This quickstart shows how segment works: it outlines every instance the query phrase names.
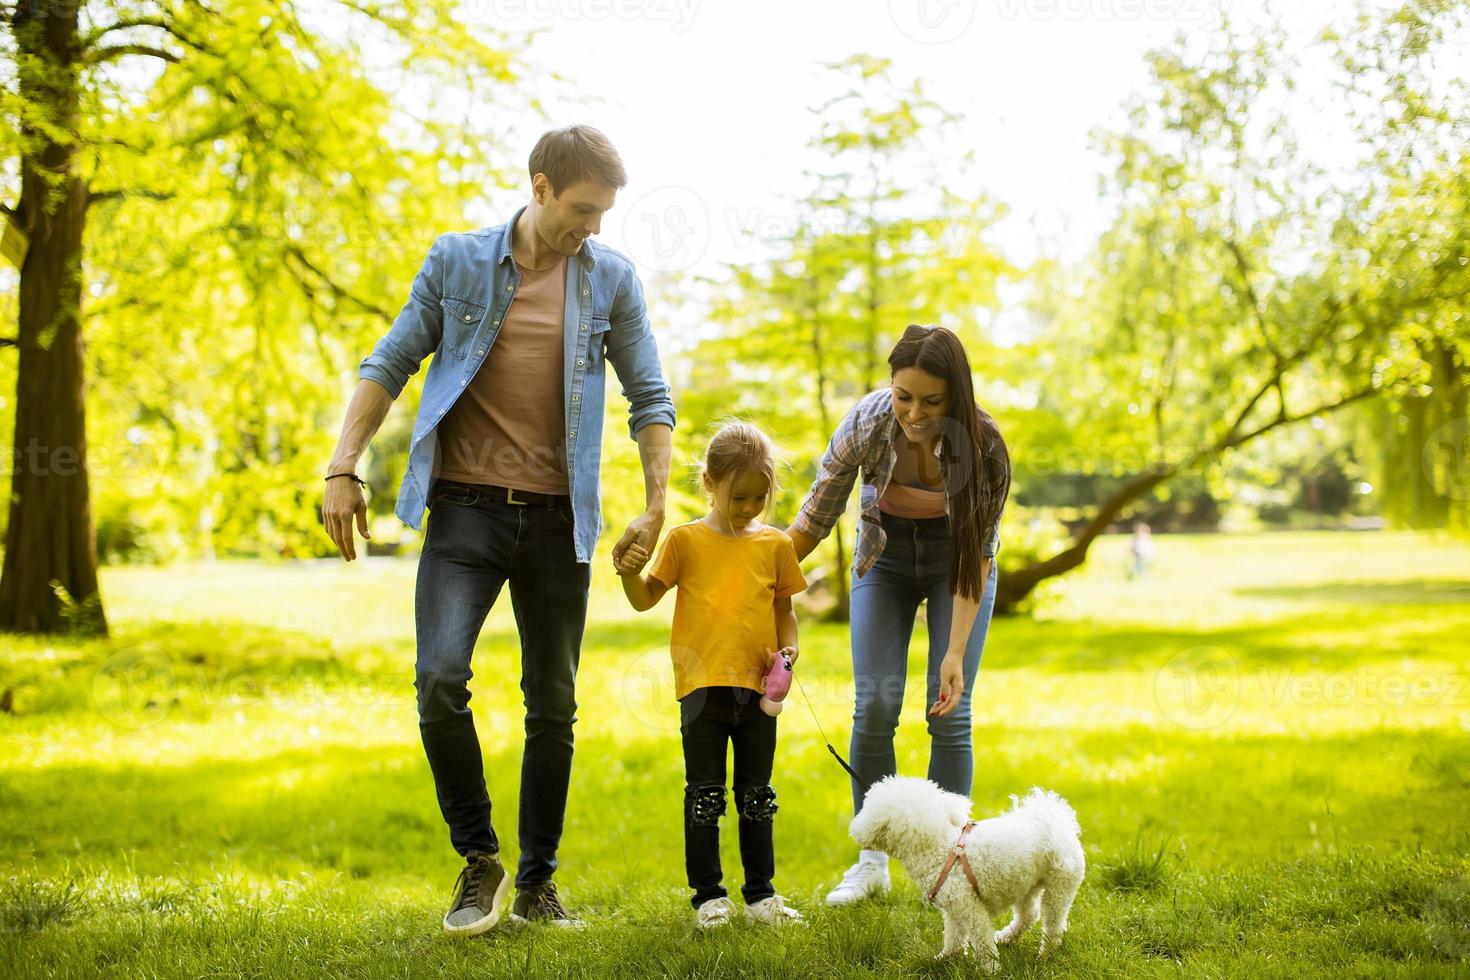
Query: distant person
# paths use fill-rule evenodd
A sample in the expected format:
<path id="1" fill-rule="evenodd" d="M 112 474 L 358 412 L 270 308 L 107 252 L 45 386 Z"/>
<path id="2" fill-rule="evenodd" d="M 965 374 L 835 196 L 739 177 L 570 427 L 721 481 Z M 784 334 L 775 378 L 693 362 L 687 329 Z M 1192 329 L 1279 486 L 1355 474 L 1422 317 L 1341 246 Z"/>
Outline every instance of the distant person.
<path id="1" fill-rule="evenodd" d="M 606 360 L 612 363 L 629 403 L 629 433 L 639 442 L 647 510 L 632 521 L 613 549 L 615 561 L 634 543 L 651 552 L 663 524 L 674 412 L 634 266 L 625 256 L 591 239 L 627 178 L 619 155 L 600 131 L 573 125 L 543 134 L 528 158 L 531 199 L 504 224 L 436 238 L 413 282 L 408 300 L 387 333 L 365 359 L 327 475 L 323 523 L 346 561 L 355 558 L 354 525 L 367 538 L 366 508 L 354 467 L 412 373 L 432 353 L 395 513 L 415 530 L 431 510 L 418 567 L 415 601 L 417 703 L 421 736 L 452 845 L 466 860 L 442 928 L 449 933 L 474 936 L 495 926 L 510 884 L 492 823 L 481 750 L 470 708 L 471 655 L 487 614 L 508 583 L 520 641 L 518 654 L 497 649 L 491 669 L 520 670 L 525 732 L 518 819 L 519 858 L 511 920 L 565 926 L 582 924 L 563 907 L 552 879 L 563 829 L 573 753 L 575 686 L 588 605 L 590 564 L 602 525 L 599 489 Z"/>
<path id="2" fill-rule="evenodd" d="M 1154 556 L 1154 546 L 1149 525 L 1141 521 L 1134 523 L 1129 549 L 1131 559 L 1129 579 L 1146 580 L 1148 567 Z"/>

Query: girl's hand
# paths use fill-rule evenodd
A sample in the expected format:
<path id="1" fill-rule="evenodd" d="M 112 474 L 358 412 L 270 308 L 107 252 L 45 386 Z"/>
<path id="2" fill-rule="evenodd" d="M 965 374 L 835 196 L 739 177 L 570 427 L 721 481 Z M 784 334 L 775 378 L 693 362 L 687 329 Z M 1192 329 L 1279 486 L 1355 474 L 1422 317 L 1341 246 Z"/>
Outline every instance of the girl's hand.
<path id="1" fill-rule="evenodd" d="M 620 558 L 614 560 L 615 571 L 620 576 L 639 573 L 649 560 L 648 552 L 639 544 L 633 543 L 627 547 Z"/>
<path id="2" fill-rule="evenodd" d="M 778 651 L 774 651 L 768 647 L 764 647 L 765 661 L 765 672 L 768 673 L 775 664 L 778 654 L 783 654 L 788 657 L 793 668 L 799 655 L 798 647 L 792 646 L 787 646 Z"/>
<path id="3" fill-rule="evenodd" d="M 928 714 L 941 717 L 949 714 L 954 710 L 964 690 L 963 667 L 963 651 L 956 653 L 946 654 L 941 663 L 940 671 L 939 698 L 929 709 Z"/>

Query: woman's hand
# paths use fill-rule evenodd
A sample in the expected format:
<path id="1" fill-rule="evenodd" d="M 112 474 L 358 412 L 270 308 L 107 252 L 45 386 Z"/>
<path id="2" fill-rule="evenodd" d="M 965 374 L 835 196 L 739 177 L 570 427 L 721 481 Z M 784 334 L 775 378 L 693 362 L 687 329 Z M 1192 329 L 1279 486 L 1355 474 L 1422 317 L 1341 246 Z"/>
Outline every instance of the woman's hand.
<path id="1" fill-rule="evenodd" d="M 939 688 L 939 700 L 932 705 L 928 713 L 940 717 L 947 715 L 954 710 L 964 690 L 963 667 L 963 651 L 954 651 L 946 654 L 940 665 Z"/>

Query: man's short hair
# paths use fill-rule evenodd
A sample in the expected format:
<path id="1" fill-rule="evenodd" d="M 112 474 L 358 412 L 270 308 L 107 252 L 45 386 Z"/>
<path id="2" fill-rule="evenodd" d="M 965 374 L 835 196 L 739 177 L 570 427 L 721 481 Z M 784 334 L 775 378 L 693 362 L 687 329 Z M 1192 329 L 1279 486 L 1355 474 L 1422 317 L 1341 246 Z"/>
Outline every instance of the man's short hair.
<path id="1" fill-rule="evenodd" d="M 582 180 L 592 180 L 620 189 L 627 184 L 627 175 L 617 151 L 599 130 L 585 125 L 574 125 L 547 132 L 539 138 L 529 157 L 529 171 L 532 178 L 538 173 L 546 174 L 553 193 L 557 194 Z"/>

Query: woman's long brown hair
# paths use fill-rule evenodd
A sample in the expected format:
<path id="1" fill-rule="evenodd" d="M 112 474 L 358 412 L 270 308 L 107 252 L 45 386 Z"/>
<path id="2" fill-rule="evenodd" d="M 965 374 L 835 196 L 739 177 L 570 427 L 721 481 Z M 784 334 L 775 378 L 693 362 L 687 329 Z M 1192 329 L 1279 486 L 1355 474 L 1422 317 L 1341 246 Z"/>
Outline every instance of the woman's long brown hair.
<path id="1" fill-rule="evenodd" d="M 948 419 L 941 427 L 941 452 L 946 464 L 945 485 L 950 501 L 951 530 L 953 543 L 949 573 L 950 592 L 979 602 L 986 584 L 981 578 L 982 553 L 997 529 L 1009 492 L 1012 470 L 1008 450 L 994 419 L 975 402 L 970 363 L 961 341 L 951 330 L 937 326 L 909 325 L 888 357 L 891 375 L 904 368 L 916 368 L 946 381 L 949 398 Z"/>

